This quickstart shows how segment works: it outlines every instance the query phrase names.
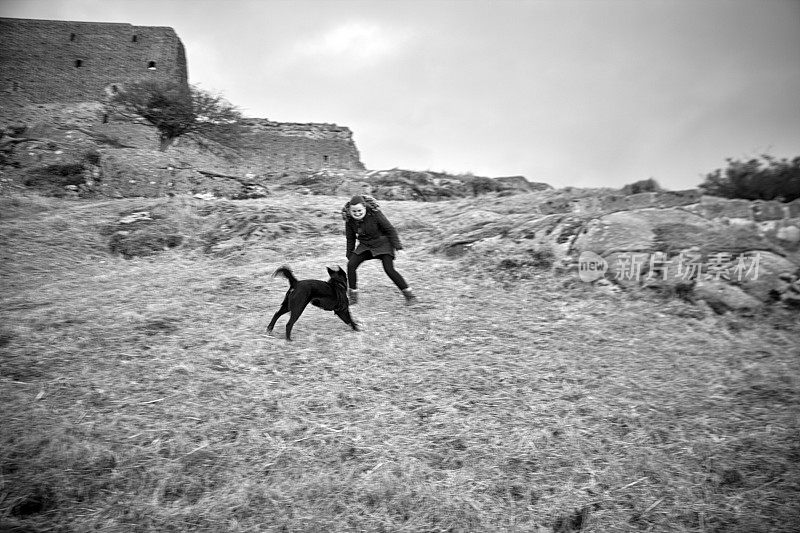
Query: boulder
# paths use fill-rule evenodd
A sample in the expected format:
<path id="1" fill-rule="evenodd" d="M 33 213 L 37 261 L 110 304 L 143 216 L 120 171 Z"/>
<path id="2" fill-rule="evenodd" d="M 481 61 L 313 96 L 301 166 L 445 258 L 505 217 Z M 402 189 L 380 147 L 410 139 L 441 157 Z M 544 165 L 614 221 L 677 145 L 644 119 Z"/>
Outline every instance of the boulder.
<path id="1" fill-rule="evenodd" d="M 752 219 L 751 201 L 740 199 L 729 199 L 713 196 L 702 196 L 699 203 L 687 207 L 687 209 L 708 219 L 716 219 L 720 218 L 735 219 Z"/>
<path id="2" fill-rule="evenodd" d="M 645 280 L 649 268 L 651 253 L 645 252 L 615 252 L 607 255 L 603 258 L 607 261 L 608 267 L 605 277 L 622 286 L 629 288 L 634 288 L 640 286 Z"/>
<path id="3" fill-rule="evenodd" d="M 793 225 L 789 225 L 778 228 L 776 234 L 776 238 L 782 241 L 793 244 L 800 242 L 800 227 Z"/>
<path id="4" fill-rule="evenodd" d="M 689 247 L 697 243 L 686 244 L 682 243 L 662 242 L 668 232 L 670 241 L 673 235 L 679 235 L 678 240 L 682 240 L 682 236 L 695 236 L 700 232 L 717 228 L 719 225 L 681 208 L 649 208 L 630 211 L 621 211 L 609 214 L 590 221 L 585 227 L 585 232 L 578 236 L 573 244 L 573 250 L 577 252 L 590 251 L 603 255 L 614 252 L 670 251 Z M 669 227 L 669 232 L 662 231 Z"/>
<path id="5" fill-rule="evenodd" d="M 764 221 L 779 220 L 783 219 L 786 215 L 783 202 L 774 201 L 767 201 L 757 200 L 752 203 L 752 209 L 753 219 L 758 222 Z"/>
<path id="6" fill-rule="evenodd" d="M 786 203 L 786 207 L 788 212 L 788 218 L 800 218 L 800 197 L 787 204 Z"/>
<path id="7" fill-rule="evenodd" d="M 523 176 L 506 176 L 502 177 L 497 177 L 493 179 L 499 183 L 510 189 L 528 192 L 552 189 L 552 187 L 546 183 L 534 182 L 530 182 Z"/>
<path id="8" fill-rule="evenodd" d="M 504 219 L 504 216 L 493 211 L 474 209 L 460 212 L 454 216 L 442 219 L 442 223 L 452 230 L 460 232 L 478 229 L 489 223 Z"/>
<path id="9" fill-rule="evenodd" d="M 565 213 L 569 213 L 573 211 L 573 206 L 571 201 L 563 198 L 554 198 L 541 203 L 538 207 L 540 213 L 544 215 Z"/>
<path id="10" fill-rule="evenodd" d="M 764 302 L 768 302 L 774 299 L 776 295 L 785 284 L 781 277 L 782 275 L 795 273 L 798 267 L 787 259 L 771 252 L 763 251 L 752 251 L 744 254 L 748 267 L 752 267 L 751 275 L 743 275 L 741 282 L 737 279 L 731 280 L 743 289 L 748 294 Z"/>
<path id="11" fill-rule="evenodd" d="M 700 191 L 696 189 L 688 189 L 690 190 L 672 191 L 659 191 L 656 196 L 655 203 L 661 207 L 673 207 L 690 205 L 699 202 L 702 195 Z"/>
<path id="12" fill-rule="evenodd" d="M 748 294 L 741 289 L 726 282 L 722 281 L 700 279 L 695 283 L 693 294 L 695 298 L 706 302 L 716 313 L 720 314 L 730 311 L 736 311 L 741 312 L 754 311 L 762 307 L 762 302 L 756 298 Z"/>
<path id="13" fill-rule="evenodd" d="M 578 252 L 591 251 L 601 255 L 619 251 L 642 251 L 652 249 L 655 236 L 649 224 L 642 218 L 631 212 L 618 212 L 590 221 L 585 227 L 585 232 L 578 236 L 573 244 L 573 248 Z"/>

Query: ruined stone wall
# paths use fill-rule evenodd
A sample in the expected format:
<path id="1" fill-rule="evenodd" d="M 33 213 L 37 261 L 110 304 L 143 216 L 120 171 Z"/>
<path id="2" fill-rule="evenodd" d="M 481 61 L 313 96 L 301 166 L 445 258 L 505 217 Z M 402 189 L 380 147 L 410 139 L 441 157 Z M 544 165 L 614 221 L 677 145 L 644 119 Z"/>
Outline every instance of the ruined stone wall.
<path id="1" fill-rule="evenodd" d="M 172 28 L 137 26 L 121 23 L 96 23 L 0 18 L 0 94 L 35 103 L 97 101 L 128 83 L 145 81 L 168 82 L 186 85 L 188 81 L 185 51 L 182 43 Z"/>
<path id="2" fill-rule="evenodd" d="M 126 83 L 150 81 L 188 85 L 187 66 L 184 47 L 172 28 L 137 26 L 121 23 L 97 23 L 0 18 L 0 100 L 32 105 L 1 106 L 14 108 L 20 121 L 29 108 L 84 102 L 99 102 L 123 88 Z M 325 169 L 364 170 L 350 129 L 333 124 L 311 123 L 283 123 L 253 117 L 244 121 L 246 132 L 241 153 L 243 167 L 255 174 L 321 170 Z"/>
<path id="3" fill-rule="evenodd" d="M 266 119 L 247 119 L 244 123 L 248 133 L 244 142 L 247 149 L 244 154 L 249 166 L 257 171 L 312 171 L 325 169 L 364 170 L 351 130 L 335 124 L 307 123 L 285 123 L 270 121 Z"/>

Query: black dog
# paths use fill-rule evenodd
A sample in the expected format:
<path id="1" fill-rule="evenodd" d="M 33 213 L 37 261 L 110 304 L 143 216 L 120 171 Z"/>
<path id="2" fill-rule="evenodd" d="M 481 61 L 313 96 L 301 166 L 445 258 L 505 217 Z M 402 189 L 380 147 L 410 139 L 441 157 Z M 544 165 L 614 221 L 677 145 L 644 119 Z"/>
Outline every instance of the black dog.
<path id="1" fill-rule="evenodd" d="M 287 313 L 292 313 L 286 326 L 286 339 L 291 341 L 291 330 L 309 303 L 324 310 L 333 312 L 354 330 L 358 332 L 358 326 L 352 318 L 349 311 L 349 301 L 347 295 L 347 274 L 339 267 L 335 270 L 327 268 L 331 278 L 326 282 L 318 280 L 297 280 L 290 268 L 284 266 L 277 269 L 272 277 L 283 275 L 289 281 L 290 287 L 279 309 L 274 315 L 266 330 L 271 333 L 279 317 Z"/>

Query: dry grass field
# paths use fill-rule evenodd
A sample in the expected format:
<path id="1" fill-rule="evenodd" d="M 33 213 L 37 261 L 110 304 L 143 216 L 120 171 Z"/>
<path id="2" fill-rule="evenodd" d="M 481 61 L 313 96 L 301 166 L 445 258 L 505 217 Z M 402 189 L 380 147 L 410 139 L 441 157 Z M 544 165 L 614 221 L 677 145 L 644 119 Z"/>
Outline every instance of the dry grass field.
<path id="1" fill-rule="evenodd" d="M 800 330 L 795 318 L 719 316 L 691 304 L 634 292 L 608 293 L 548 269 L 509 271 L 492 255 L 448 258 L 430 251 L 447 235 L 447 219 L 482 206 L 472 199 L 441 203 L 385 202 L 384 210 L 399 229 L 408 250 L 396 263 L 423 301 L 409 308 L 375 261 L 361 268 L 362 302 L 352 310 L 364 331 L 354 333 L 332 314 L 310 307 L 296 325 L 292 344 L 282 339 L 284 317 L 271 337 L 264 332 L 288 285 L 284 279 L 269 277 L 276 267 L 288 263 L 300 278 L 326 278 L 325 265 L 345 264 L 339 210 L 345 198 L 288 195 L 259 200 L 214 203 L 186 198 L 91 201 L 6 197 L 0 203 L 1 302 L 0 307 L 0 531 L 74 532 L 217 531 L 242 532 L 570 532 L 574 531 L 787 532 L 800 530 Z M 150 234 L 182 235 L 182 243 L 155 255 L 126 259 L 108 250 L 119 218 L 138 211 L 151 212 Z"/>

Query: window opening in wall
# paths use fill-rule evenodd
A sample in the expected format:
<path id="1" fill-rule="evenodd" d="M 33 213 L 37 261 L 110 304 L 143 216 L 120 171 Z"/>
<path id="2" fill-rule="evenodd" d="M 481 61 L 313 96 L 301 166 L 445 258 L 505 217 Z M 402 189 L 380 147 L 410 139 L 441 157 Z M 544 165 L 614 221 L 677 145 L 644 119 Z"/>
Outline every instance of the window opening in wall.
<path id="1" fill-rule="evenodd" d="M 156 63 L 155 61 L 152 61 L 148 62 L 148 70 L 156 70 Z"/>
<path id="2" fill-rule="evenodd" d="M 83 66 L 83 61 L 81 60 L 76 60 L 75 63 L 75 67 L 79 68 Z"/>
<path id="3" fill-rule="evenodd" d="M 103 124 L 107 124 L 108 122 L 108 114 L 103 114 L 102 121 Z"/>
<path id="4" fill-rule="evenodd" d="M 132 37 L 132 42 L 137 42 L 138 40 L 138 36 L 134 34 Z"/>
<path id="5" fill-rule="evenodd" d="M 75 33 L 71 33 L 70 36 L 70 40 L 71 42 L 76 40 L 76 35 Z"/>
<path id="6" fill-rule="evenodd" d="M 327 155 L 323 155 L 323 163 L 328 163 L 329 159 L 329 156 Z"/>

